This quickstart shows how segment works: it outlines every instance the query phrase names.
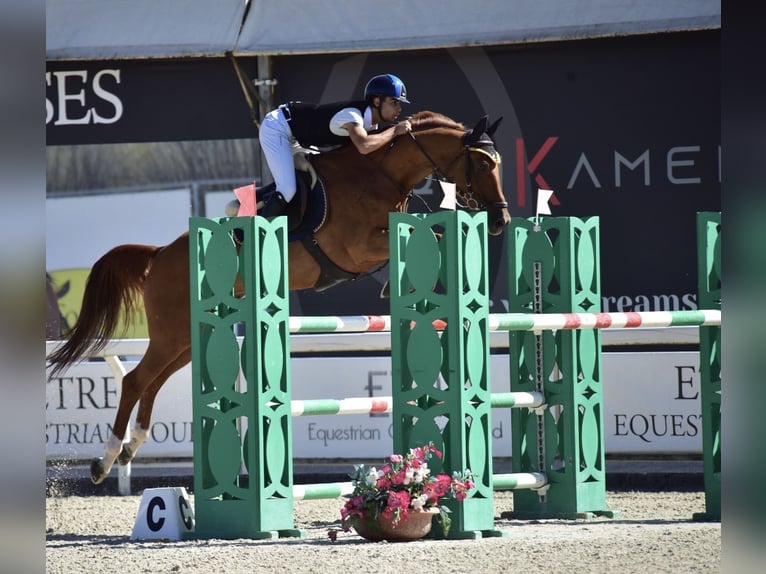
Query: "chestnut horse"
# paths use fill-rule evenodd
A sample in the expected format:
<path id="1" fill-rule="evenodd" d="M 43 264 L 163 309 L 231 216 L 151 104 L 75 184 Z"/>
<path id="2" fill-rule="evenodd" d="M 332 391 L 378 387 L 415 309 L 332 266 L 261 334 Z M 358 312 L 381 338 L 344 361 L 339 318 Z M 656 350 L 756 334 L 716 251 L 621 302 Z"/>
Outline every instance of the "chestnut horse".
<path id="1" fill-rule="evenodd" d="M 499 177 L 500 154 L 495 149 L 492 136 L 500 120 L 491 126 L 485 116 L 471 130 L 445 116 L 431 112 L 420 112 L 411 118 L 412 132 L 398 137 L 389 145 L 366 156 L 359 154 L 353 145 L 314 156 L 313 164 L 325 186 L 328 206 L 324 224 L 314 234 L 314 239 L 331 262 L 341 269 L 353 274 L 367 272 L 386 262 L 389 256 L 388 215 L 391 211 L 405 212 L 414 186 L 433 173 L 455 183 L 460 206 L 472 210 L 488 210 L 488 232 L 498 236 L 511 220 Z M 156 395 L 168 377 L 188 363 L 191 356 L 190 328 L 189 246 L 187 232 L 166 246 L 118 245 L 95 263 L 87 281 L 80 314 L 66 341 L 47 357 L 52 377 L 80 359 L 103 349 L 114 334 L 122 310 L 133 311 L 137 297 L 143 294 L 150 344 L 139 364 L 124 376 L 118 409 L 103 458 L 95 458 L 91 464 L 91 479 L 96 485 L 106 478 L 115 460 L 127 465 L 146 438 Z M 314 288 L 320 277 L 320 264 L 301 242 L 290 242 L 288 247 L 289 285 L 290 290 Z M 138 407 L 135 425 L 127 442 L 123 443 L 130 415 L 137 402 Z"/>

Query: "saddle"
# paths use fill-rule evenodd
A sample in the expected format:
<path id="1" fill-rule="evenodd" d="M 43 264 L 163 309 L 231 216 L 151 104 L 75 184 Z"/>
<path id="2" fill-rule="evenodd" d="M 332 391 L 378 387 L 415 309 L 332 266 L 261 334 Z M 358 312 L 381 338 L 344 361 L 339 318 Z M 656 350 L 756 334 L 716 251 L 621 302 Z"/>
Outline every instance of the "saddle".
<path id="1" fill-rule="evenodd" d="M 297 191 L 294 197 L 286 206 L 285 214 L 287 218 L 288 236 L 289 241 L 300 240 L 312 234 L 322 227 L 326 219 L 327 213 L 327 203 L 324 185 L 307 155 L 298 152 L 294 157 L 296 172 Z M 274 182 L 255 191 L 256 196 L 255 200 L 256 206 L 260 208 L 277 189 Z M 239 201 L 235 199 L 226 205 L 226 216 L 231 217 L 237 217 L 240 205 Z M 255 189 L 253 185 L 248 187 Z"/>
<path id="2" fill-rule="evenodd" d="M 287 220 L 288 235 L 289 241 L 298 240 L 309 234 L 316 232 L 324 223 L 327 213 L 327 204 L 324 184 L 319 178 L 313 165 L 308 156 L 302 153 L 296 153 L 294 157 L 297 188 L 296 194 L 287 205 L 285 213 Z M 277 190 L 274 182 L 256 191 L 256 199 L 257 205 L 261 205 Z"/>

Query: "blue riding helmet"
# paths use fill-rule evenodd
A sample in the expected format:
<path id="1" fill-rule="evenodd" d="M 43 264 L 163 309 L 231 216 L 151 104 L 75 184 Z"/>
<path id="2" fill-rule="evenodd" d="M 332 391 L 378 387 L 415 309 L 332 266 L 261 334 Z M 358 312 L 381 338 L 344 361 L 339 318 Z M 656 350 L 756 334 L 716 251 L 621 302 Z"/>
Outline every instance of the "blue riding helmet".
<path id="1" fill-rule="evenodd" d="M 401 79 L 394 75 L 390 74 L 385 74 L 376 76 L 369 80 L 366 85 L 364 94 L 365 100 L 369 100 L 372 96 L 387 96 L 404 103 L 410 104 L 406 97 L 406 88 Z"/>

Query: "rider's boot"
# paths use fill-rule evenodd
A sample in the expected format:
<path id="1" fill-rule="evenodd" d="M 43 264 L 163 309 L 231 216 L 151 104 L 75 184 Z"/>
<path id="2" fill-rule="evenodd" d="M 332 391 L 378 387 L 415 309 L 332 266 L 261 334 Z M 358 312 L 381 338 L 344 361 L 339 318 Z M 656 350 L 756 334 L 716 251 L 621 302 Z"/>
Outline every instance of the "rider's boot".
<path id="1" fill-rule="evenodd" d="M 275 191 L 268 199 L 263 207 L 256 214 L 267 218 L 271 218 L 282 215 L 286 212 L 287 202 L 281 193 Z"/>

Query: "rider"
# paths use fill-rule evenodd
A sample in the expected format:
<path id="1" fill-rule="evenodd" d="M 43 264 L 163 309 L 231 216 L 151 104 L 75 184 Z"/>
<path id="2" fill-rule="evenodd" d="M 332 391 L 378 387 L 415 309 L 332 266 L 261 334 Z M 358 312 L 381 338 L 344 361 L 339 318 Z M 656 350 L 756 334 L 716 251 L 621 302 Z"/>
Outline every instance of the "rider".
<path id="1" fill-rule="evenodd" d="M 270 218 L 283 214 L 287 204 L 298 191 L 294 169 L 293 150 L 294 146 L 336 146 L 344 144 L 350 139 L 361 154 L 367 154 L 380 148 L 388 143 L 395 137 L 410 131 L 411 125 L 407 119 L 379 132 L 369 133 L 378 128 L 381 123 L 395 122 L 401 111 L 402 103 L 410 103 L 406 97 L 406 87 L 399 78 L 390 73 L 372 77 L 365 86 L 364 101 L 348 101 L 321 105 L 299 102 L 291 102 L 281 105 L 266 115 L 260 128 L 259 140 L 276 185 L 276 191 L 257 214 Z"/>

